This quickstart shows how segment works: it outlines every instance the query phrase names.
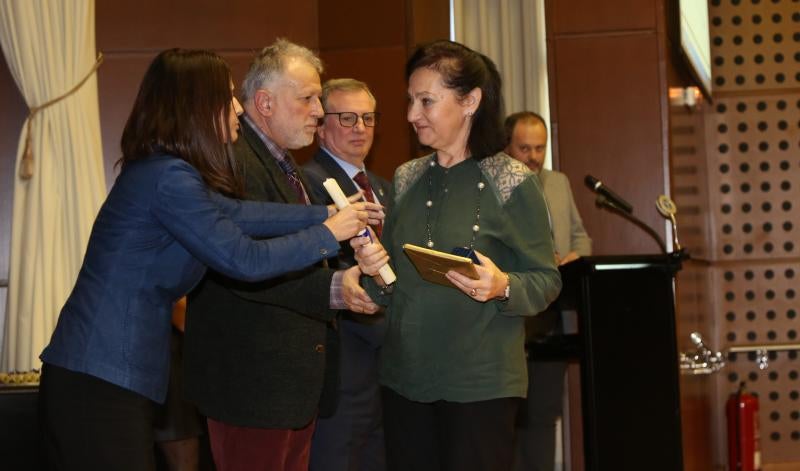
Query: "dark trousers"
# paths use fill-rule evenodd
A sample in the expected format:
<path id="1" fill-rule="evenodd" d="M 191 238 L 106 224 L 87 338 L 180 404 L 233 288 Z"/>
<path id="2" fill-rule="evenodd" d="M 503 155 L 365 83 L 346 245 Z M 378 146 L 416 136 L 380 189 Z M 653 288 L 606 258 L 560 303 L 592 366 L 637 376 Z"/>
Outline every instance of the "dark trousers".
<path id="1" fill-rule="evenodd" d="M 157 442 L 165 442 L 195 438 L 204 433 L 203 424 L 196 406 L 183 399 L 183 334 L 173 327 L 171 336 L 170 355 L 170 373 L 167 394 L 164 404 L 156 406 L 154 438 Z"/>
<path id="2" fill-rule="evenodd" d="M 339 322 L 340 344 L 339 370 L 340 379 L 337 409 L 332 416 L 318 418 L 312 441 L 310 471 L 385 471 L 386 465 L 380 394 L 377 376 L 378 367 L 377 360 L 385 329 L 385 322 L 381 318 L 369 323 L 343 319 Z"/>
<path id="3" fill-rule="evenodd" d="M 140 395 L 92 376 L 45 364 L 42 370 L 39 397 L 39 411 L 45 452 L 50 469 L 62 471 L 80 470 L 151 471 L 155 470 L 153 427 L 155 403 Z"/>
<path id="4" fill-rule="evenodd" d="M 529 387 L 527 400 L 523 403 L 517 430 L 515 460 L 514 471 L 553 471 L 555 467 L 555 455 L 556 445 L 555 432 L 557 419 L 562 415 L 565 372 L 567 364 L 565 362 L 529 361 Z"/>
<path id="5" fill-rule="evenodd" d="M 422 403 L 409 400 L 385 386 L 382 391 L 387 458 L 387 470 L 392 471 L 505 471 L 511 469 L 513 454 L 514 424 L 521 398 L 505 398 L 465 403 L 438 401 L 431 403 Z"/>

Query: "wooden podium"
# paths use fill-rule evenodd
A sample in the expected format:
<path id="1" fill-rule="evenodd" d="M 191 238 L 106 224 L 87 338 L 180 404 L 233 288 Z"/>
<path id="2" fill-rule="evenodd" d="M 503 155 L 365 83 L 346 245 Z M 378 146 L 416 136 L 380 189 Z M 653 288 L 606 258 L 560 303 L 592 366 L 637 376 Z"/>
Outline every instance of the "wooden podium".
<path id="1" fill-rule="evenodd" d="M 676 341 L 673 282 L 675 274 L 681 267 L 681 254 L 668 255 L 649 255 L 585 257 L 562 267 L 563 290 L 556 303 L 562 311 L 577 312 L 578 333 L 552 337 L 543 343 L 529 345 L 529 352 L 537 359 L 579 359 L 581 371 L 581 400 L 585 469 L 589 471 L 641 471 L 679 471 L 683 469 L 681 437 L 678 352 Z"/>

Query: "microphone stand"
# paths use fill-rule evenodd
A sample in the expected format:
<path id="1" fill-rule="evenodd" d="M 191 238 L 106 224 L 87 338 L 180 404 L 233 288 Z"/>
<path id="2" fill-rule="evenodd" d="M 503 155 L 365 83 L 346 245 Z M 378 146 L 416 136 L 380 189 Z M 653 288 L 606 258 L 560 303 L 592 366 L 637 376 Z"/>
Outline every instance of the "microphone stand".
<path id="1" fill-rule="evenodd" d="M 662 252 L 666 255 L 667 253 L 666 245 L 660 235 L 650 227 L 631 213 L 629 213 L 599 193 L 595 201 L 596 205 L 619 215 L 628 220 L 642 229 L 654 239 L 658 244 Z"/>

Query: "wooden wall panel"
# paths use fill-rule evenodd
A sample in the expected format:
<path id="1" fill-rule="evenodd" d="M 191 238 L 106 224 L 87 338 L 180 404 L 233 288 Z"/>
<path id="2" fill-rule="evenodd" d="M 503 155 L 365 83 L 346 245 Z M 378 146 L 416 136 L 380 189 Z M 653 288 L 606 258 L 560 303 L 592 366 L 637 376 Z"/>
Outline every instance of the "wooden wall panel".
<path id="1" fill-rule="evenodd" d="M 703 375 L 682 375 L 680 379 L 682 438 L 685 471 L 705 471 L 712 469 L 713 457 L 720 444 L 720 436 L 714 426 L 715 419 L 712 415 L 716 412 L 715 377 Z M 676 278 L 676 330 L 678 350 L 682 352 L 693 352 L 697 348 L 690 342 L 690 332 L 700 332 L 710 348 L 720 348 L 714 340 L 713 296 L 709 294 L 711 283 L 708 263 L 686 261 Z"/>
<path id="2" fill-rule="evenodd" d="M 9 248 L 11 233 L 10 223 L 11 218 L 15 163 L 18 144 L 27 112 L 27 107 L 12 78 L 4 60 L 0 64 L 0 101 L 3 105 L 0 114 L 0 286 L 7 284 L 9 265 Z M 5 303 L 0 306 L 0 319 L 5 311 Z"/>
<path id="3" fill-rule="evenodd" d="M 606 32 L 617 32 L 627 30 L 655 30 L 657 23 L 657 2 L 653 1 L 631 0 L 558 0 L 550 2 L 553 19 L 552 34 Z"/>
<path id="4" fill-rule="evenodd" d="M 150 61 L 161 50 L 173 47 L 206 48 L 219 52 L 231 65 L 235 84 L 239 85 L 255 52 L 274 41 L 278 37 L 284 37 L 313 49 L 318 49 L 317 0 L 297 0 L 289 4 L 251 0 L 234 0 L 229 2 L 178 0 L 166 3 L 155 0 L 123 1 L 100 0 L 97 4 L 96 18 L 97 30 L 97 48 L 104 53 L 106 60 L 99 73 L 99 93 L 104 157 L 109 188 L 119 170 L 112 165 L 119 157 L 119 140 L 142 77 Z"/>
<path id="5" fill-rule="evenodd" d="M 378 108 L 382 115 L 367 163 L 370 169 L 385 178 L 391 179 L 395 168 L 409 158 L 411 137 L 405 119 L 405 83 L 403 71 L 408 52 L 406 44 L 406 3 L 387 0 L 373 2 L 363 2 L 356 0 L 347 0 L 342 2 L 320 2 L 320 52 L 327 68 L 322 80 L 339 77 L 351 77 L 367 82 L 378 101 Z"/>
<path id="6" fill-rule="evenodd" d="M 317 0 L 294 0 L 290 2 L 248 0 L 229 0 L 222 2 L 215 0 L 96 0 L 96 30 L 98 49 L 104 51 L 122 51 L 159 50 L 175 47 L 203 48 L 216 50 L 235 49 L 254 51 L 273 41 L 275 37 L 281 36 L 308 46 L 316 47 L 318 42 Z"/>
<path id="7" fill-rule="evenodd" d="M 13 196 L 13 190 L 15 178 L 15 165 L 18 143 L 27 112 L 27 107 L 12 78 L 4 60 L 0 60 L 0 102 L 2 106 L 0 113 L 0 349 L 3 345 L 3 336 L 6 314 L 6 298 L 9 273 L 9 258 Z"/>
<path id="8" fill-rule="evenodd" d="M 800 76 L 798 72 L 800 33 L 800 7 L 796 0 L 773 0 L 769 2 L 724 2 L 717 0 L 711 2 L 712 8 L 709 13 L 712 38 L 713 85 L 718 92 L 751 92 L 762 93 L 766 90 L 797 90 L 800 85 Z"/>
<path id="9" fill-rule="evenodd" d="M 104 53 L 105 61 L 98 74 L 98 87 L 103 148 L 107 184 L 110 189 L 117 171 L 112 165 L 119 157 L 119 139 L 143 74 L 151 59 L 161 50 L 172 47 L 205 48 L 219 51 L 231 63 L 235 81 L 240 81 L 254 52 L 281 35 L 314 49 L 318 48 L 317 0 L 294 0 L 291 4 L 253 0 L 231 0 L 227 2 L 212 0 L 175 0 L 167 2 L 155 0 L 98 0 L 96 4 L 96 49 Z M 19 133 L 26 114 L 26 108 L 7 70 L 5 61 L 0 62 L 0 103 L 4 104 L 0 118 L 0 287 L 7 281 L 14 163 Z M 0 304 L 0 319 L 5 320 L 6 303 Z"/>
<path id="10" fill-rule="evenodd" d="M 450 0 L 406 0 L 406 9 L 408 18 L 406 43 L 408 48 L 408 57 L 412 54 L 416 47 L 422 44 L 436 40 L 450 39 Z M 418 157 L 431 151 L 420 145 L 412 129 L 407 128 L 411 136 L 411 158 Z"/>
<path id="11" fill-rule="evenodd" d="M 646 34 L 594 37 L 564 37 L 554 39 L 554 74 L 551 78 L 556 112 L 553 116 L 554 139 L 558 140 L 558 167 L 569 176 L 575 187 L 575 199 L 587 230 L 594 239 L 594 254 L 654 253 L 658 251 L 658 245 L 640 229 L 616 215 L 596 209 L 594 205 L 595 195 L 582 185 L 584 176 L 589 173 L 600 179 L 634 206 L 634 214 L 663 234 L 664 222 L 653 207 L 658 195 L 665 193 L 664 151 L 662 141 L 661 91 L 659 61 L 659 42 L 655 32 Z"/>
<path id="12" fill-rule="evenodd" d="M 278 37 L 285 37 L 320 52 L 329 73 L 323 76 L 350 75 L 365 79 L 376 92 L 383 117 L 375 144 L 375 156 L 371 166 L 383 176 L 391 177 L 396 166 L 413 154 L 411 142 L 415 140 L 405 120 L 406 101 L 403 68 L 411 45 L 436 38 L 446 38 L 449 34 L 449 4 L 447 0 L 420 0 L 364 2 L 353 0 L 342 2 L 325 2 L 318 0 L 294 0 L 290 2 L 251 0 L 169 0 L 96 0 L 96 48 L 105 55 L 105 62 L 98 72 L 99 97 L 102 139 L 107 182 L 110 189 L 118 170 L 112 166 L 119 157 L 119 140 L 140 81 L 149 62 L 161 50 L 172 47 L 205 48 L 217 51 L 230 62 L 237 87 L 240 82 L 254 53 Z M 0 118 L 0 286 L 7 278 L 14 162 L 19 134 L 26 114 L 26 108 L 8 73 L 4 61 L 0 61 L 0 102 L 4 106 Z M 301 161 L 314 150 L 312 146 L 298 153 Z M 5 302 L 0 305 L 0 320 L 5 318 Z"/>
<path id="13" fill-rule="evenodd" d="M 389 47 L 405 46 L 406 30 L 406 13 L 405 2 L 399 2 L 395 0 L 380 0 L 368 2 L 361 0 L 340 0 L 335 2 L 319 1 L 319 39 L 320 47 L 324 50 L 340 50 L 377 49 Z"/>
<path id="14" fill-rule="evenodd" d="M 108 52 L 98 75 L 98 90 L 101 119 L 101 129 L 106 179 L 109 189 L 120 170 L 114 165 L 120 156 L 120 141 L 122 132 L 134 101 L 139 85 L 148 65 L 159 50 L 135 52 Z M 238 89 L 252 59 L 253 54 L 249 51 L 219 51 L 231 66 L 234 82 Z"/>
<path id="15" fill-rule="evenodd" d="M 692 108 L 677 103 L 669 107 L 669 134 L 671 183 L 672 197 L 678 209 L 677 218 L 680 244 L 693 258 L 683 263 L 683 269 L 676 275 L 676 330 L 679 352 L 694 352 L 696 348 L 689 339 L 692 332 L 699 332 L 712 349 L 721 347 L 715 340 L 714 298 L 711 281 L 711 264 L 709 260 L 713 253 L 711 233 L 706 145 L 705 111 L 709 104 L 703 100 L 698 106 Z M 684 463 L 684 471 L 704 471 L 712 469 L 714 455 L 721 445 L 719 432 L 714 425 L 716 409 L 715 376 L 682 375 L 680 380 Z M 692 85 L 682 62 L 668 63 L 668 82 L 670 86 L 680 88 Z M 671 58 L 680 59 L 676 53 Z"/>
<path id="16" fill-rule="evenodd" d="M 800 13 L 797 0 L 777 0 L 757 2 L 711 0 L 709 10 L 713 83 L 715 87 L 715 103 L 706 110 L 708 181 L 712 227 L 715 290 L 711 292 L 718 307 L 714 313 L 718 331 L 717 341 L 721 348 L 744 344 L 798 343 L 797 277 L 800 272 L 800 252 L 797 235 L 800 224 L 800 168 L 797 157 L 800 150 L 800 32 Z M 763 467 L 782 465 L 789 469 L 800 469 L 800 362 L 797 351 L 770 353 L 769 368 L 762 370 L 755 364 L 755 354 L 730 355 L 727 368 L 717 378 L 717 430 L 725 428 L 724 401 L 745 380 L 749 389 L 759 395 Z M 724 447 L 716 457 L 717 463 L 725 463 Z"/>
<path id="17" fill-rule="evenodd" d="M 121 157 L 120 148 L 120 140 L 123 128 L 128 117 L 140 83 L 148 65 L 158 51 L 153 51 L 131 54 L 117 54 L 109 50 L 105 55 L 105 60 L 98 73 L 98 94 L 101 120 L 100 120 L 106 180 L 108 188 L 112 186 L 119 169 L 114 167 L 114 163 Z"/>
<path id="18" fill-rule="evenodd" d="M 726 264 L 718 266 L 713 270 L 715 284 L 719 287 L 716 295 L 719 306 L 717 313 L 721 347 L 726 348 L 732 345 L 798 343 L 798 329 L 797 278 L 800 271 L 800 262 L 796 259 L 774 259 L 757 260 L 744 264 Z M 736 391 L 740 382 L 745 381 L 749 391 L 758 395 L 760 402 L 759 414 L 761 437 L 762 463 L 794 463 L 795 469 L 800 469 L 800 450 L 797 445 L 800 440 L 799 412 L 800 392 L 800 362 L 797 351 L 770 352 L 768 368 L 762 370 L 758 366 L 755 353 L 729 355 L 728 364 L 722 374 L 716 376 L 719 390 L 716 405 L 718 412 L 718 428 L 725 430 L 724 404 L 730 394 Z M 725 454 L 719 453 L 718 464 L 726 461 Z"/>
<path id="19" fill-rule="evenodd" d="M 322 80 L 338 77 L 352 77 L 366 82 L 370 87 L 378 102 L 377 110 L 382 114 L 376 131 L 374 143 L 366 164 L 371 170 L 387 179 L 391 179 L 397 166 L 406 161 L 411 153 L 411 140 L 413 136 L 406 119 L 406 83 L 404 77 L 404 66 L 408 50 L 403 46 L 359 50 L 323 51 L 322 56 L 327 68 Z M 373 65 L 381 61 L 385 65 L 379 68 Z"/>
<path id="20" fill-rule="evenodd" d="M 382 176 L 390 179 L 399 165 L 416 155 L 416 139 L 405 118 L 407 103 L 404 70 L 406 60 L 416 43 L 449 37 L 449 3 L 445 0 L 426 1 L 408 0 L 404 2 L 385 0 L 374 2 L 364 2 L 357 0 L 347 0 L 342 2 L 319 2 L 320 34 L 320 51 L 327 69 L 322 79 L 347 76 L 363 80 L 368 83 L 376 96 L 382 117 L 368 162 L 369 168 Z M 297 154 L 299 160 L 305 160 L 310 154 L 310 149 Z"/>
<path id="21" fill-rule="evenodd" d="M 661 0 L 596 2 L 579 0 L 552 0 L 547 3 L 548 39 L 554 162 L 574 183 L 576 201 L 597 254 L 621 254 L 658 252 L 658 247 L 649 236 L 620 217 L 594 207 L 595 196 L 582 185 L 585 174 L 593 174 L 634 205 L 634 214 L 666 238 L 671 238 L 671 229 L 653 207 L 659 194 L 669 194 L 678 203 L 682 243 L 694 254 L 704 258 L 711 252 L 708 193 L 705 188 L 706 175 L 704 114 L 700 111 L 668 107 L 668 85 L 685 86 L 689 83 L 684 63 L 674 63 L 680 56 L 670 51 L 667 18 L 671 2 Z M 714 379 L 706 377 L 681 377 L 681 396 L 684 470 L 703 471 L 711 469 L 716 440 Z M 713 345 L 713 298 L 709 296 L 711 277 L 707 263 L 686 263 L 677 278 L 676 305 L 676 332 L 679 350 L 692 350 L 688 333 L 700 330 Z"/>
<path id="22" fill-rule="evenodd" d="M 407 15 L 409 19 L 407 26 L 407 44 L 410 50 L 420 44 L 434 40 L 450 38 L 450 13 L 448 0 L 406 0 L 407 8 Z"/>

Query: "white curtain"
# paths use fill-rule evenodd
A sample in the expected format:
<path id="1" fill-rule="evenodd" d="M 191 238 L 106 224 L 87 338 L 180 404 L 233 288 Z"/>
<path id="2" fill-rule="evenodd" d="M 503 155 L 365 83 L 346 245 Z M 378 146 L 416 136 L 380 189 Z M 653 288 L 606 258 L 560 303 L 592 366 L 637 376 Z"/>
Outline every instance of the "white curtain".
<path id="1" fill-rule="evenodd" d="M 36 113 L 30 121 L 32 166 L 22 164 L 26 146 L 26 127 L 22 130 L 17 155 L 15 176 L 7 310 L 0 371 L 27 371 L 40 368 L 39 353 L 48 342 L 61 308 L 73 285 L 81 264 L 93 220 L 106 194 L 102 157 L 96 75 L 92 72 L 96 64 L 94 0 L 0 0 L 0 43 L 11 73 L 29 108 L 33 109 L 65 94 L 89 77 L 74 93 Z"/>
<path id="2" fill-rule="evenodd" d="M 451 0 L 455 40 L 490 57 L 496 64 L 502 76 L 506 112 L 533 111 L 538 113 L 549 123 L 549 109 L 544 8 L 544 0 Z M 545 167 L 550 167 L 549 145 Z"/>

